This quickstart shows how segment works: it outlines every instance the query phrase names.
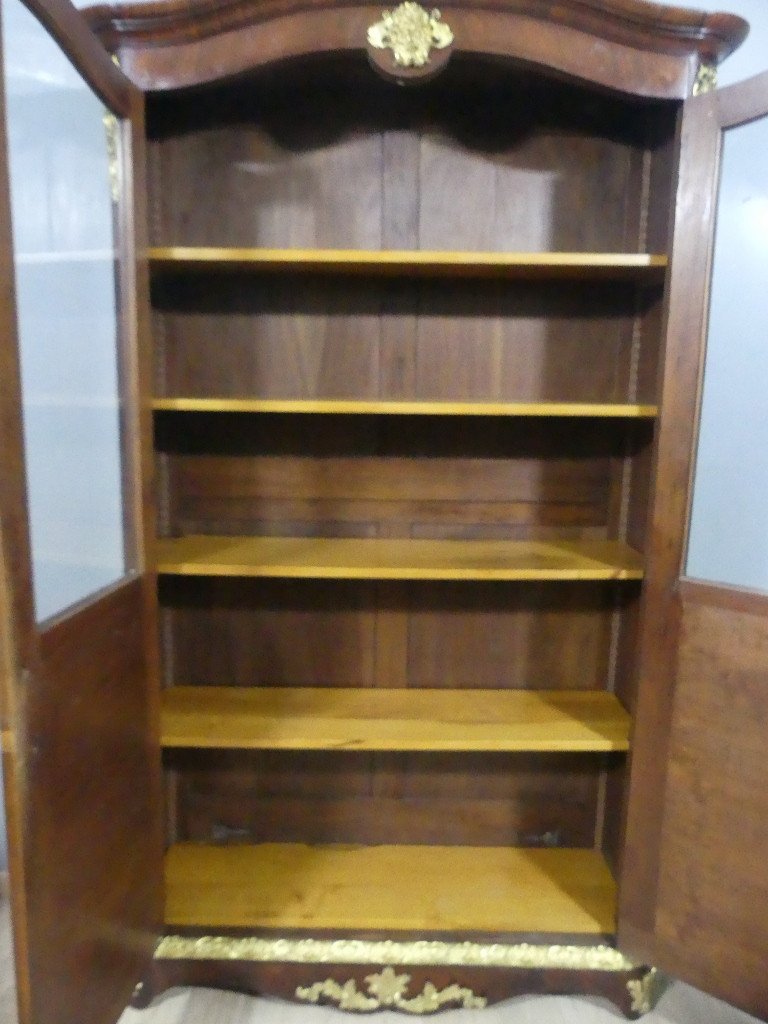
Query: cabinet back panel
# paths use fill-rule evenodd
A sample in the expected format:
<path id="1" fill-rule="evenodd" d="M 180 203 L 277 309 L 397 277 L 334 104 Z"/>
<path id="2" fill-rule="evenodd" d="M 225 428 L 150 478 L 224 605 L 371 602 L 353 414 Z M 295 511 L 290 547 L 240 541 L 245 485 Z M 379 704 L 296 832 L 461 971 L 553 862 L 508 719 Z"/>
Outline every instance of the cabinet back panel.
<path id="1" fill-rule="evenodd" d="M 530 461 L 515 464 L 482 460 L 456 459 L 412 460 L 364 458 L 311 460 L 299 458 L 208 459 L 203 457 L 171 460 L 169 467 L 173 498 L 172 532 L 226 534 L 273 533 L 280 535 L 527 538 L 552 536 L 603 537 L 606 532 L 607 475 L 600 465 L 586 467 L 583 478 L 575 481 L 576 467 L 552 465 L 543 468 Z"/>
<path id="2" fill-rule="evenodd" d="M 175 774 L 178 803 L 177 839 L 228 842 L 294 841 L 316 843 L 330 842 L 371 844 L 391 842 L 464 845 L 593 846 L 597 808 L 599 767 L 608 760 L 595 755 L 401 754 L 364 754 L 349 752 L 322 754 L 175 752 L 167 759 Z"/>
<path id="3" fill-rule="evenodd" d="M 456 56 L 438 79 L 408 91 L 378 78 L 362 55 L 293 62 L 232 86 L 152 99 L 148 110 L 154 143 L 155 244 L 384 248 L 636 251 L 645 189 L 639 188 L 651 114 L 664 119 L 665 104 L 641 105 L 551 81 L 504 64 Z"/>
<path id="4" fill-rule="evenodd" d="M 544 583 L 505 584 L 467 583 L 391 583 L 167 578 L 160 584 L 168 685 L 279 686 L 345 686 L 568 689 L 610 689 L 609 669 L 612 616 L 618 610 L 634 604 L 640 586 L 632 584 Z"/>
<path id="5" fill-rule="evenodd" d="M 453 417 L 408 417 L 197 414 L 158 414 L 156 441 L 161 453 L 159 474 L 166 491 L 164 532 L 171 535 L 192 533 L 360 536 L 529 538 L 562 537 L 611 537 L 611 482 L 616 460 L 636 459 L 649 447 L 652 425 L 615 421 L 482 418 L 469 421 Z"/>
<path id="6" fill-rule="evenodd" d="M 641 364 L 654 363 L 660 289 L 643 289 L 629 284 L 541 283 L 454 280 L 414 282 L 300 275 L 210 275 L 155 281 L 156 393 L 202 397 L 438 399 L 599 402 L 655 401 L 655 373 L 638 373 L 640 347 L 647 351 Z"/>

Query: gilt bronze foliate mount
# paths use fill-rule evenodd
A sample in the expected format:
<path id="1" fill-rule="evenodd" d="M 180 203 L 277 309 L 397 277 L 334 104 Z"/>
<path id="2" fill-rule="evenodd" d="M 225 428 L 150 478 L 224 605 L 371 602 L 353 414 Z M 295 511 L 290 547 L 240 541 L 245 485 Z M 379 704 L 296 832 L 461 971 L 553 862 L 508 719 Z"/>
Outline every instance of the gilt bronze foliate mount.
<path id="1" fill-rule="evenodd" d="M 323 1000 L 327 1000 L 337 1005 L 340 1010 L 367 1012 L 383 1008 L 389 1008 L 416 1015 L 430 1014 L 452 1003 L 456 1007 L 477 1009 L 486 1007 L 487 1001 L 484 996 L 476 996 L 470 989 L 453 984 L 441 989 L 427 981 L 421 992 L 408 998 L 407 991 L 411 978 L 410 974 L 397 974 L 392 967 L 387 966 L 380 972 L 366 976 L 367 994 L 358 990 L 355 980 L 351 979 L 342 984 L 330 978 L 307 987 L 299 986 L 296 990 L 296 997 L 301 1000 L 316 1004 Z"/>
<path id="2" fill-rule="evenodd" d="M 442 19 L 441 12 L 437 9 L 427 10 L 414 0 L 406 0 L 396 8 L 383 12 L 381 20 L 370 26 L 367 33 L 369 55 L 377 70 L 400 81 L 424 79 L 429 78 L 443 67 L 447 61 L 454 36 L 452 29 Z"/>

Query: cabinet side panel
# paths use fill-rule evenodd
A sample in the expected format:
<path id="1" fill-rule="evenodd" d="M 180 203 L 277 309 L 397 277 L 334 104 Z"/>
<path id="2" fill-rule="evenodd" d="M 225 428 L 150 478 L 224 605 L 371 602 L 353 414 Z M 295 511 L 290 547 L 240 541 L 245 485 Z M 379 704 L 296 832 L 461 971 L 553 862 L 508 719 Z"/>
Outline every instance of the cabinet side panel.
<path id="1" fill-rule="evenodd" d="M 669 242 L 672 208 L 679 150 L 678 125 L 679 105 L 670 104 L 663 108 L 646 114 L 644 120 L 647 142 L 641 180 L 640 218 L 637 226 L 638 249 L 666 252 Z M 614 485 L 616 489 L 615 534 L 639 551 L 647 552 L 650 503 L 656 455 L 656 429 L 651 436 L 643 438 L 636 434 L 628 439 L 623 464 L 614 468 Z M 633 331 L 632 358 L 628 373 L 630 396 L 658 404 L 660 400 L 660 373 L 663 350 L 666 304 L 660 300 L 643 309 L 638 305 Z M 639 601 L 626 606 L 615 623 L 611 687 L 633 717 L 637 705 L 638 649 L 640 634 Z M 625 761 L 606 776 L 603 820 L 598 830 L 598 838 L 608 861 L 618 873 L 625 841 L 629 764 Z"/>
<path id="2" fill-rule="evenodd" d="M 620 875 L 618 935 L 624 949 L 631 957 L 653 961 L 658 955 L 654 936 L 659 865 L 678 634 L 680 568 L 682 561 L 698 391 L 703 318 L 707 307 L 713 203 L 719 142 L 714 111 L 717 95 L 690 102 L 680 126 L 679 173 L 665 330 L 665 346 L 660 373 L 661 416 L 658 425 L 648 526 L 647 563 L 639 633 L 638 684 L 631 758 L 631 779 Z"/>
<path id="3" fill-rule="evenodd" d="M 672 218 L 674 213 L 675 193 L 680 155 L 680 130 L 683 104 L 674 102 L 659 107 L 653 114 L 649 114 L 646 121 L 647 141 L 650 164 L 647 191 L 647 203 L 646 222 L 641 236 L 643 247 L 647 246 L 649 251 L 668 252 L 671 240 Z"/>
<path id="4" fill-rule="evenodd" d="M 617 536 L 644 554 L 648 548 L 647 528 L 650 494 L 655 456 L 653 437 L 641 438 L 636 435 L 628 439 L 625 457 L 614 469 L 614 484 L 617 490 L 613 525 Z M 637 706 L 638 664 L 638 647 L 640 632 L 640 600 L 628 601 L 620 588 L 617 592 L 612 634 L 609 686 L 633 717 Z M 596 839 L 611 866 L 618 870 L 623 850 L 629 770 L 626 760 L 605 776 L 605 797 Z M 658 350 L 658 336 L 651 341 Z"/>

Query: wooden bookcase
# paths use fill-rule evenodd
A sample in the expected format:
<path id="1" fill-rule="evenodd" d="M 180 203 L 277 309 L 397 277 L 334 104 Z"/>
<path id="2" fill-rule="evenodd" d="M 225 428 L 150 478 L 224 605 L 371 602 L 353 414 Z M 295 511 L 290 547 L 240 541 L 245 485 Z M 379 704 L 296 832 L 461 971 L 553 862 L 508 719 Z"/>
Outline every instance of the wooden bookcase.
<path id="1" fill-rule="evenodd" d="M 457 54 L 437 79 L 405 89 L 376 75 L 363 52 L 288 62 L 201 90 L 150 94 L 148 116 L 155 423 L 160 535 L 157 551 L 164 678 L 162 730 L 169 806 L 167 926 L 172 930 L 354 936 L 577 946 L 585 954 L 615 933 L 617 849 L 636 676 L 636 638 L 658 390 L 668 217 L 674 183 L 675 105 L 603 94 L 584 84 L 558 82 L 545 72 Z"/>
<path id="2" fill-rule="evenodd" d="M 143 893 L 134 931 L 163 936 L 134 999 L 139 1006 L 170 984 L 210 984 L 363 1010 L 477 1006 L 520 992 L 584 992 L 606 995 L 632 1016 L 650 1007 L 653 981 L 652 906 L 640 890 L 658 864 L 636 851 L 640 825 L 662 827 L 636 810 L 654 775 L 648 743 L 634 751 L 664 701 L 662 682 L 647 671 L 666 641 L 660 596 L 677 572 L 658 512 L 673 462 L 669 441 L 682 405 L 668 381 L 695 361 L 666 330 L 674 307 L 670 250 L 680 169 L 682 101 L 744 34 L 740 19 L 665 10 L 634 0 L 563 2 L 554 13 L 522 0 L 491 6 L 465 0 L 442 12 L 456 41 L 427 72 L 403 71 L 364 41 L 380 10 L 371 6 L 169 0 L 161 5 L 91 9 L 89 21 L 145 98 L 130 92 L 138 224 L 134 269 L 139 458 L 144 460 L 140 551 L 148 553 L 130 610 L 115 599 L 115 630 L 140 619 L 144 633 L 148 750 L 164 789 L 164 909 Z M 154 880 L 162 871 L 150 842 L 142 855 Z"/>

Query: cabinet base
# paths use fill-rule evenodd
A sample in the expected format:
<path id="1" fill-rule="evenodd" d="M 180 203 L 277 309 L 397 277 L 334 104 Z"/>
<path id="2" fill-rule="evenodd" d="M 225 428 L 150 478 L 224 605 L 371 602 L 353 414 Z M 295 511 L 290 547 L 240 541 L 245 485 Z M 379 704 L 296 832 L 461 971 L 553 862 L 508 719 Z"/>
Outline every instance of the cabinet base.
<path id="1" fill-rule="evenodd" d="M 652 1009 L 656 999 L 658 976 L 654 968 L 635 965 L 610 946 L 555 945 L 420 941 L 416 942 L 214 936 L 168 936 L 159 944 L 148 979 L 137 990 L 132 1005 L 145 1008 L 157 994 L 173 986 L 200 986 L 278 997 L 309 1004 L 324 1004 L 355 1012 L 372 1012 L 384 1008 L 415 1016 L 452 1008 L 481 1008 L 517 995 L 551 994 L 600 996 L 612 1001 L 628 1018 L 635 1019 Z"/>

